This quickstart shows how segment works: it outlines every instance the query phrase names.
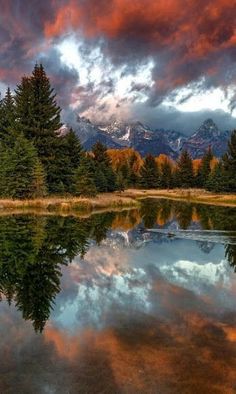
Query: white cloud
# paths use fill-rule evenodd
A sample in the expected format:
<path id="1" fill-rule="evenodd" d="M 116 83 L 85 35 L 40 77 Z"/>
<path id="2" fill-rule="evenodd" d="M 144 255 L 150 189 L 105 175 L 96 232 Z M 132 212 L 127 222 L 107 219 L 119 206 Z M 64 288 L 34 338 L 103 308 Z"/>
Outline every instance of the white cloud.
<path id="1" fill-rule="evenodd" d="M 227 89 L 226 91 L 221 88 L 217 88 L 201 91 L 199 93 L 199 86 L 195 87 L 194 85 L 190 84 L 189 86 L 184 88 L 180 89 L 174 97 L 169 97 L 162 103 L 167 106 L 172 106 L 176 109 L 183 112 L 196 112 L 204 110 L 221 110 L 232 115 L 232 116 L 236 117 L 236 110 L 231 112 L 230 107 L 231 101 L 234 96 L 235 92 L 232 87 Z"/>

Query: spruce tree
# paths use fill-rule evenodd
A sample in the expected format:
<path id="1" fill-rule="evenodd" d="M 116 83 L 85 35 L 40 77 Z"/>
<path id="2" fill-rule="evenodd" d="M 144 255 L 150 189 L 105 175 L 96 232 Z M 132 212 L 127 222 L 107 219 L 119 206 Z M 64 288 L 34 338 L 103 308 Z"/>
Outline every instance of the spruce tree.
<path id="1" fill-rule="evenodd" d="M 88 197 L 92 197 L 96 195 L 97 191 L 96 186 L 94 180 L 94 174 L 92 170 L 90 159 L 91 161 L 91 159 L 85 156 L 81 159 L 79 166 L 75 172 L 74 177 L 74 185 L 75 195 L 80 196 Z"/>
<path id="2" fill-rule="evenodd" d="M 140 176 L 140 185 L 141 187 L 149 189 L 154 188 L 158 188 L 160 185 L 160 178 L 159 169 L 155 159 L 151 154 L 148 154 L 144 160 L 143 166 L 141 167 Z"/>
<path id="3" fill-rule="evenodd" d="M 211 171 L 211 162 L 213 158 L 213 156 L 211 148 L 209 147 L 207 151 L 205 153 L 202 159 L 200 167 L 198 172 L 197 179 L 197 186 L 202 187 L 206 187 L 209 175 L 210 175 Z"/>
<path id="4" fill-rule="evenodd" d="M 131 155 L 131 156 L 129 160 L 129 165 L 128 182 L 128 186 L 136 187 L 135 186 L 137 185 L 138 181 L 138 177 L 136 173 L 134 168 L 136 163 L 137 159 L 135 152 Z"/>
<path id="5" fill-rule="evenodd" d="M 9 139 L 13 138 L 12 137 L 13 132 L 15 128 L 15 105 L 13 96 L 9 87 L 8 88 L 5 95 L 5 96 L 1 102 L 1 106 L 0 115 L 1 113 L 0 122 L 0 140 L 9 143 Z"/>
<path id="6" fill-rule="evenodd" d="M 66 192 L 73 193 L 74 189 L 73 187 L 74 177 L 75 172 L 79 166 L 83 154 L 83 150 L 79 139 L 71 128 L 69 132 L 64 137 L 60 137 L 61 147 L 61 156 L 60 154 L 61 159 L 60 172 L 63 184 Z"/>
<path id="7" fill-rule="evenodd" d="M 117 190 L 121 192 L 122 191 L 124 191 L 127 185 L 126 181 L 121 171 L 118 171 L 117 176 Z"/>
<path id="8" fill-rule="evenodd" d="M 21 83 L 17 85 L 15 92 L 15 104 L 16 124 L 15 126 L 17 131 L 22 132 L 27 139 L 31 140 L 35 137 L 34 132 L 32 129 L 32 109 L 31 109 L 33 102 L 33 93 L 31 81 L 31 78 L 25 76 L 21 79 Z"/>
<path id="9" fill-rule="evenodd" d="M 0 154 L 0 192 L 2 196 L 22 199 L 27 198 L 33 198 L 34 167 L 38 159 L 36 150 L 34 146 L 20 134 L 15 137 L 14 145 L 8 146 L 1 143 Z"/>
<path id="10" fill-rule="evenodd" d="M 45 197 L 47 193 L 46 182 L 46 175 L 43 167 L 38 157 L 33 167 L 31 192 L 32 198 L 38 198 Z"/>
<path id="11" fill-rule="evenodd" d="M 165 160 L 161 165 L 161 174 L 160 179 L 161 187 L 169 189 L 169 188 L 173 187 L 173 181 L 172 170 L 171 165 L 168 160 Z"/>
<path id="12" fill-rule="evenodd" d="M 98 142 L 93 146 L 92 151 L 94 157 L 95 167 L 95 180 L 98 191 L 103 192 L 112 192 L 116 190 L 117 186 L 116 180 L 116 176 L 112 168 L 111 162 L 107 153 L 107 149 L 106 146 L 99 142 Z"/>
<path id="13" fill-rule="evenodd" d="M 107 147 L 103 144 L 100 142 L 96 142 L 92 148 L 92 152 L 96 163 L 104 163 L 108 165 L 110 164 L 110 160 L 107 154 Z"/>
<path id="14" fill-rule="evenodd" d="M 208 190 L 216 192 L 220 192 L 225 189 L 224 188 L 225 178 L 225 173 L 222 162 L 221 160 L 215 167 L 213 170 L 210 174 L 205 185 Z"/>
<path id="15" fill-rule="evenodd" d="M 227 153 L 223 156 L 222 161 L 224 173 L 224 181 L 223 190 L 230 192 L 236 192 L 236 130 L 234 130 L 231 136 L 230 140 L 228 144 L 228 148 Z"/>
<path id="16" fill-rule="evenodd" d="M 60 118 L 60 109 L 56 102 L 56 95 L 51 87 L 50 82 L 42 65 L 36 65 L 30 78 L 23 78 L 20 85 L 16 88 L 16 103 L 17 125 L 28 139 L 33 142 L 37 150 L 38 156 L 46 172 L 48 188 L 50 192 L 57 192 L 58 186 L 62 181 L 60 178 L 60 168 L 58 168 L 61 158 L 60 142 L 56 131 L 60 129 L 61 125 Z M 26 104 L 29 103 L 28 110 Z"/>
<path id="17" fill-rule="evenodd" d="M 181 154 L 178 163 L 176 171 L 176 182 L 178 187 L 187 188 L 192 187 L 193 185 L 194 174 L 193 169 L 192 160 L 189 154 L 185 149 Z"/>

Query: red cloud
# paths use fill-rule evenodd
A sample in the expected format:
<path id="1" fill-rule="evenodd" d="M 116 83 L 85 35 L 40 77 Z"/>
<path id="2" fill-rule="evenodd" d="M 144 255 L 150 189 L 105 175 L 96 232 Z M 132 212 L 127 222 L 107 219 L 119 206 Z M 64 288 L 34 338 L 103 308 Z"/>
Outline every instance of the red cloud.
<path id="1" fill-rule="evenodd" d="M 57 11 L 53 21 L 46 21 L 44 30 L 47 37 L 60 35 L 70 30 L 79 29 L 88 37 L 104 36 L 108 38 L 120 39 L 125 38 L 144 42 L 152 48 L 155 47 L 160 48 L 166 45 L 181 46 L 186 52 L 190 52 L 197 56 L 203 56 L 211 50 L 220 46 L 224 47 L 235 45 L 236 37 L 236 32 L 234 26 L 236 19 L 236 10 L 235 12 L 236 1 L 220 0 L 216 0 L 213 2 L 209 0 L 190 0 L 187 2 L 184 0 L 161 0 L 157 1 L 149 0 L 118 0 L 104 1 L 88 0 L 85 2 L 71 0 Z"/>
<path id="2" fill-rule="evenodd" d="M 222 81 L 226 77 L 221 75 L 223 71 L 222 57 L 236 58 L 236 0 L 231 1 L 225 0 L 171 0 L 116 0 L 106 1 L 88 0 L 84 2 L 71 0 L 58 10 L 53 21 L 45 21 L 44 32 L 47 38 L 51 37 L 60 36 L 67 32 L 76 30 L 81 31 L 87 39 L 104 38 L 107 42 L 107 50 L 113 59 L 125 62 L 129 57 L 144 59 L 148 56 L 156 57 L 156 88 L 161 93 L 186 84 L 197 79 L 203 75 L 208 75 L 212 78 L 217 78 Z M 213 66 L 216 71 L 212 74 Z"/>

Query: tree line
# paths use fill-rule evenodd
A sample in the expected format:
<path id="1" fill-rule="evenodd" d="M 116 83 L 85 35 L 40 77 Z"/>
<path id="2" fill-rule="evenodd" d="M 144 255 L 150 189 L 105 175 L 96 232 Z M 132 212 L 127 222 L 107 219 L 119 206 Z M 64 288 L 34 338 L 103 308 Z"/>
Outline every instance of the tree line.
<path id="1" fill-rule="evenodd" d="M 184 149 L 181 153 L 180 156 L 176 162 L 163 154 L 158 157 L 148 154 L 143 160 L 139 154 L 132 149 L 114 150 L 108 150 L 108 154 L 111 160 L 112 166 L 117 176 L 118 186 L 121 190 L 128 187 L 134 187 L 148 189 L 165 188 L 163 189 L 184 188 L 201 188 L 216 192 L 236 192 L 236 131 L 233 131 L 231 138 L 228 144 L 228 149 L 224 156 L 220 159 L 215 158 L 210 146 L 206 151 L 202 158 L 193 160 L 188 152 Z"/>
<path id="2" fill-rule="evenodd" d="M 0 102 L 0 198 L 37 198 L 56 194 L 82 196 L 94 196 L 100 192 L 111 192 L 129 187 L 151 188 L 200 187 L 215 191 L 236 192 L 236 130 L 232 134 L 227 153 L 218 161 L 214 160 L 210 147 L 195 169 L 196 164 L 186 150 L 182 152 L 178 161 L 174 164 L 168 157 L 161 155 L 158 159 L 150 154 L 143 159 L 134 149 L 114 150 L 108 150 L 105 145 L 98 142 L 93 146 L 91 152 L 85 152 L 82 148 L 80 141 L 72 129 L 63 134 L 61 130 L 61 109 L 56 102 L 56 96 L 43 66 L 36 64 L 31 75 L 23 77 L 13 93 L 8 87 L 4 98 Z"/>

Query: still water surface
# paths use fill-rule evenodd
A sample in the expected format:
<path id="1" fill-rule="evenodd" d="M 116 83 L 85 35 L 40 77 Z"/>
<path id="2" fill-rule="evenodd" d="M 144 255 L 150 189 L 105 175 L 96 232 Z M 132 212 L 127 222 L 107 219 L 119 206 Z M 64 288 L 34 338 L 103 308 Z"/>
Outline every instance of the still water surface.
<path id="1" fill-rule="evenodd" d="M 0 217 L 0 290 L 1 294 L 0 311 L 0 393 L 40 394 L 115 393 L 202 393 L 236 393 L 236 244 L 236 209 L 158 200 L 146 200 L 140 210 L 96 214 L 88 218 L 16 215 Z"/>

